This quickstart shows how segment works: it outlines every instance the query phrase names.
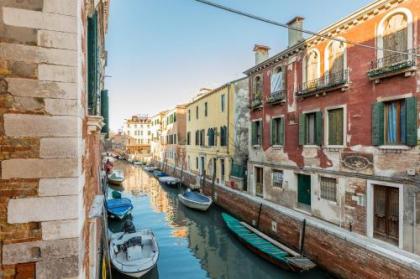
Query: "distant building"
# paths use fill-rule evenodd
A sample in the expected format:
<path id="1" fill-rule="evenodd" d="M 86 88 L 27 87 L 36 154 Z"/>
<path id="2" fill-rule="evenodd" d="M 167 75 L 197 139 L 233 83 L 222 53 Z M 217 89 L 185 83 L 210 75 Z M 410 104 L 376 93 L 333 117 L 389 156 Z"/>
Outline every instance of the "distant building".
<path id="1" fill-rule="evenodd" d="M 152 137 L 151 130 L 151 118 L 146 115 L 133 115 L 130 119 L 126 119 L 123 126 L 122 131 L 123 136 L 127 137 L 126 143 L 125 150 L 127 154 L 135 156 L 141 154 L 150 154 L 150 146 Z"/>
<path id="2" fill-rule="evenodd" d="M 162 127 L 166 111 L 163 111 L 151 117 L 151 148 L 152 160 L 156 162 L 162 162 L 163 160 L 163 139 L 161 138 L 162 132 Z"/>

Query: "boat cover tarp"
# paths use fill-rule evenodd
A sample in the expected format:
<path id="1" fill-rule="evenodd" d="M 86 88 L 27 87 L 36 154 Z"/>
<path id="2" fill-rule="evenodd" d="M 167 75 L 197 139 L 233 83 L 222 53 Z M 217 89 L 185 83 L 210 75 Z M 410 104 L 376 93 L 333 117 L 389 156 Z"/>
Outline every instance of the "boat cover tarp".
<path id="1" fill-rule="evenodd" d="M 183 195 L 185 198 L 199 203 L 206 203 L 210 202 L 210 198 L 207 197 L 199 193 L 191 191 L 187 191 L 189 192 L 185 192 Z"/>
<path id="2" fill-rule="evenodd" d="M 127 198 L 123 198 L 119 199 L 111 199 L 106 201 L 106 208 L 112 213 L 119 214 L 123 213 L 129 209 L 132 209 L 133 207 L 131 200 Z"/>
<path id="3" fill-rule="evenodd" d="M 239 220 L 228 214 L 222 212 L 222 217 L 224 221 L 230 230 L 240 238 L 252 246 L 268 255 L 281 261 L 287 262 L 288 253 L 261 237 L 251 231 L 241 224 Z"/>

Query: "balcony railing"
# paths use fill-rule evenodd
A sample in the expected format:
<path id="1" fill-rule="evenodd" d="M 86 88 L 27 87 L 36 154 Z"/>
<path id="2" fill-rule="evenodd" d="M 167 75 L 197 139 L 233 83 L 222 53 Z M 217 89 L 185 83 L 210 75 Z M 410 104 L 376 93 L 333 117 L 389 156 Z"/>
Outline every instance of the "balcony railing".
<path id="1" fill-rule="evenodd" d="M 272 92 L 267 98 L 267 103 L 274 104 L 284 101 L 286 97 L 286 90 L 284 89 L 274 92 Z"/>
<path id="2" fill-rule="evenodd" d="M 303 82 L 297 94 L 298 95 L 310 95 L 317 92 L 322 91 L 327 91 L 335 89 L 338 87 L 346 85 L 348 83 L 349 79 L 348 69 L 343 69 L 345 70 L 330 73 L 328 72 L 322 77 L 316 79 Z"/>
<path id="3" fill-rule="evenodd" d="M 371 68 L 368 72 L 368 76 L 371 78 L 376 78 L 381 76 L 388 75 L 394 73 L 399 73 L 404 70 L 416 66 L 416 49 L 407 50 L 408 54 L 398 53 L 394 53 L 375 60 L 371 62 Z"/>
<path id="4" fill-rule="evenodd" d="M 260 95 L 256 95 L 258 96 L 253 96 L 253 98 L 251 102 L 251 108 L 256 108 L 261 106 L 262 104 L 262 99 Z"/>

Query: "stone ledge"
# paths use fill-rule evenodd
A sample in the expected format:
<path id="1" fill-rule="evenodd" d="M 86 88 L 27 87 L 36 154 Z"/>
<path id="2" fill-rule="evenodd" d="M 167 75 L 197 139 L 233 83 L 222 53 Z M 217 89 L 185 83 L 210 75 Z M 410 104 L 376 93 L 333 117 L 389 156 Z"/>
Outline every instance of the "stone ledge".
<path id="1" fill-rule="evenodd" d="M 102 116 L 93 115 L 89 115 L 88 117 L 87 115 L 87 124 L 88 134 L 93 134 L 100 133 L 101 130 L 104 124 Z"/>

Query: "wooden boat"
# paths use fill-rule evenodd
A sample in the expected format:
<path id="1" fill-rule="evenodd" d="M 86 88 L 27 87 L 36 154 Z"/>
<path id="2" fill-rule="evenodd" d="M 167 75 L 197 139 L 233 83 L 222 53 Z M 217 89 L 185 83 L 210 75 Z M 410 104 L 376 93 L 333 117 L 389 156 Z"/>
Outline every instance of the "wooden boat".
<path id="1" fill-rule="evenodd" d="M 108 175 L 108 179 L 111 184 L 118 185 L 122 185 L 122 184 L 124 180 L 125 179 L 122 171 L 120 170 L 115 170 L 110 174 Z"/>
<path id="2" fill-rule="evenodd" d="M 152 166 L 148 165 L 150 166 L 146 166 L 143 168 L 145 171 L 152 172 L 158 169 L 157 168 L 157 167 Z"/>
<path id="3" fill-rule="evenodd" d="M 167 185 L 173 186 L 178 184 L 179 182 L 180 184 L 180 179 L 175 177 L 169 176 L 160 176 L 162 177 L 158 177 L 159 182 L 160 182 Z"/>
<path id="4" fill-rule="evenodd" d="M 137 231 L 133 230 L 120 232 L 113 235 L 110 244 L 109 251 L 112 265 L 120 272 L 128 276 L 136 278 L 141 278 L 155 267 L 159 256 L 159 248 L 155 237 L 152 231 L 148 229 Z"/>
<path id="5" fill-rule="evenodd" d="M 189 191 L 187 191 L 182 194 L 178 194 L 178 198 L 181 203 L 190 208 L 198 210 L 205 211 L 210 207 L 212 203 L 212 199 L 209 197 L 204 195 L 197 192 Z"/>
<path id="6" fill-rule="evenodd" d="M 121 220 L 128 216 L 131 212 L 133 208 L 133 206 L 131 200 L 127 198 L 113 198 L 115 199 L 110 199 L 106 201 L 105 206 L 110 217 L 113 218 L 117 218 Z"/>
<path id="7" fill-rule="evenodd" d="M 301 255 L 295 251 L 269 237 L 251 226 L 241 221 L 226 213 L 222 213 L 222 218 L 229 229 L 247 248 L 268 261 L 284 269 L 297 272 L 308 270 L 314 268 L 315 264 L 307 258 Z"/>
<path id="8" fill-rule="evenodd" d="M 165 173 L 159 170 L 154 170 L 153 172 L 153 176 L 160 178 L 161 177 L 165 177 L 169 176 Z"/>

